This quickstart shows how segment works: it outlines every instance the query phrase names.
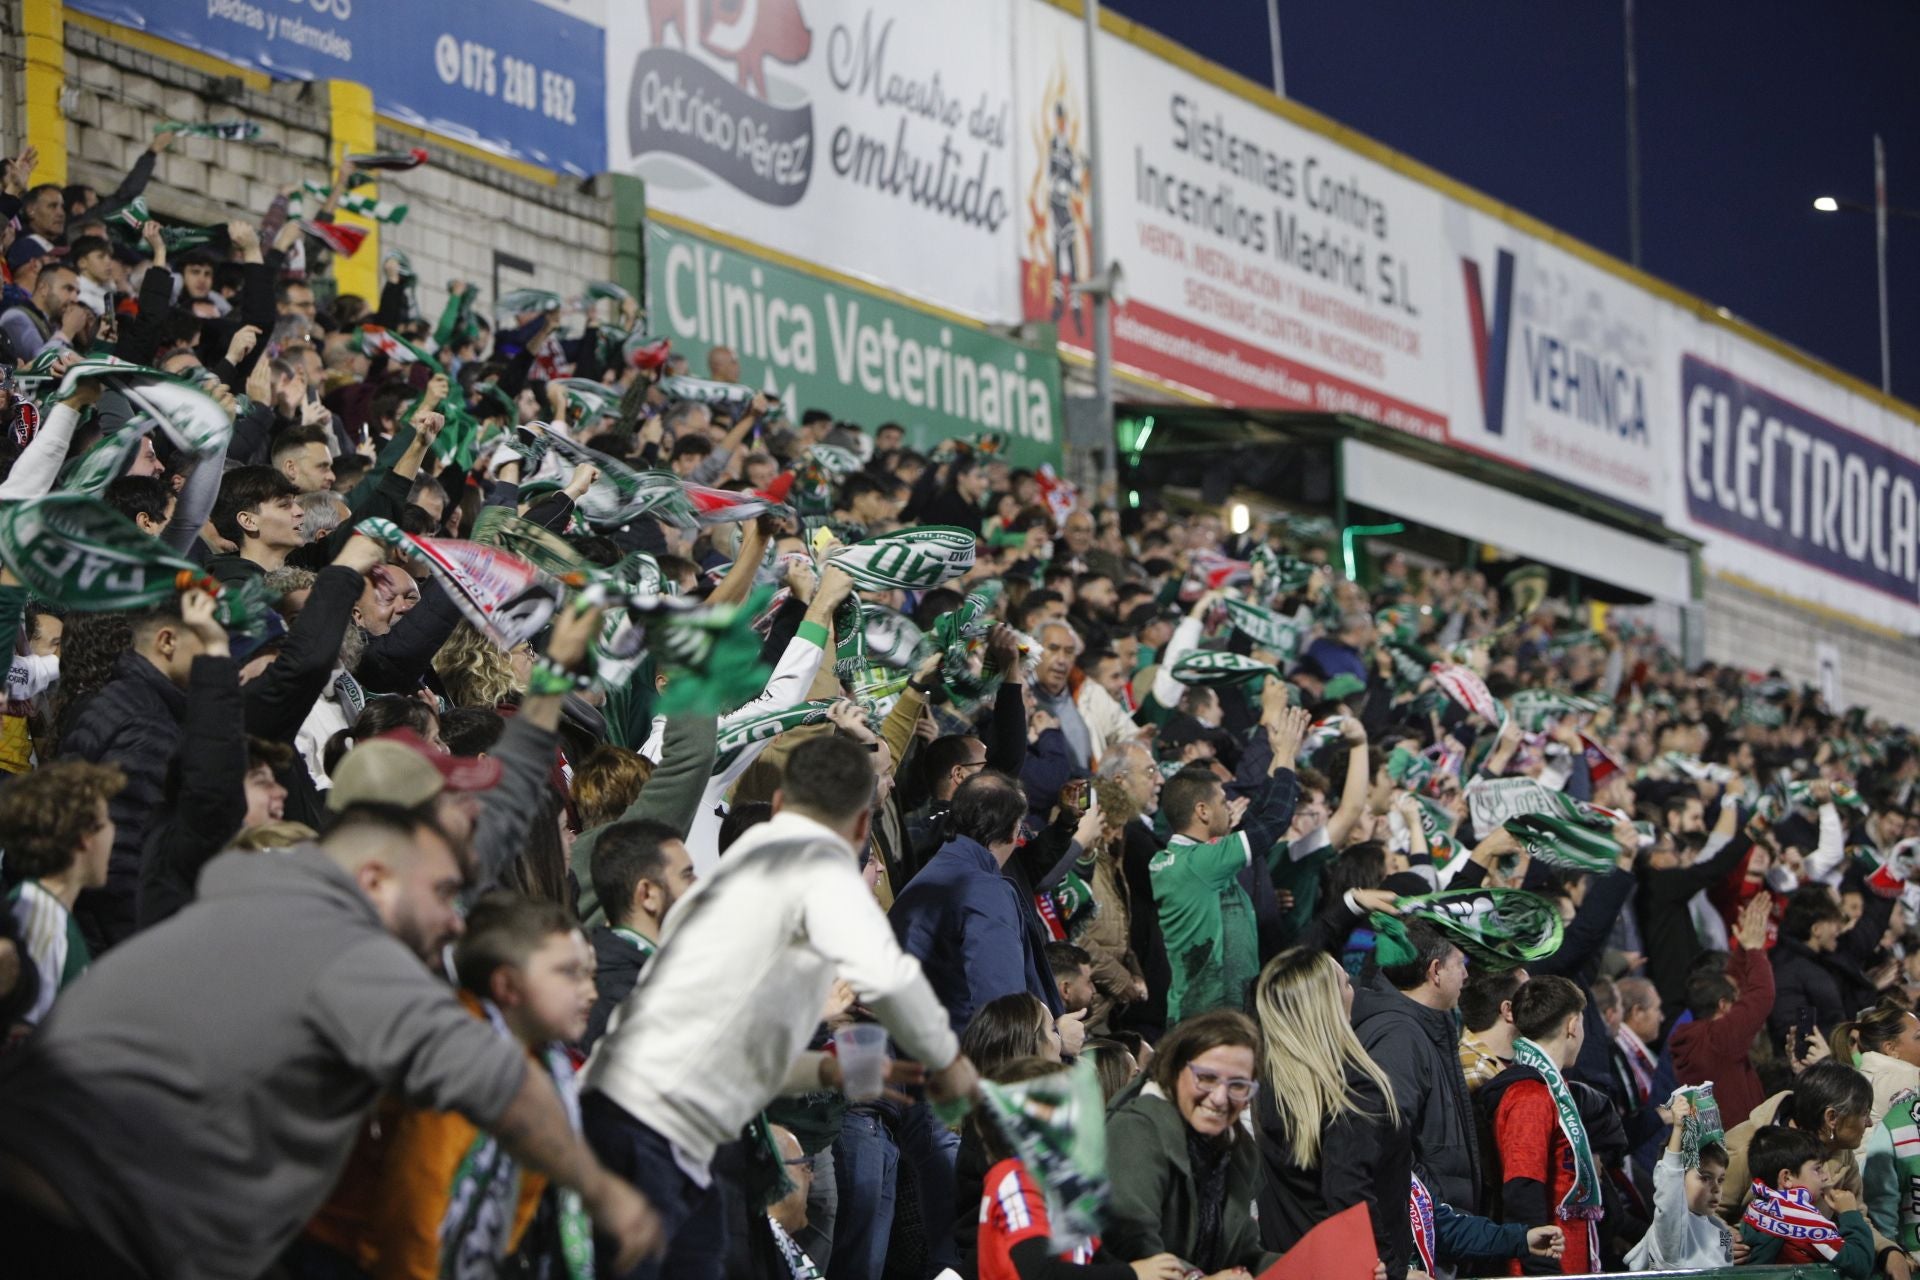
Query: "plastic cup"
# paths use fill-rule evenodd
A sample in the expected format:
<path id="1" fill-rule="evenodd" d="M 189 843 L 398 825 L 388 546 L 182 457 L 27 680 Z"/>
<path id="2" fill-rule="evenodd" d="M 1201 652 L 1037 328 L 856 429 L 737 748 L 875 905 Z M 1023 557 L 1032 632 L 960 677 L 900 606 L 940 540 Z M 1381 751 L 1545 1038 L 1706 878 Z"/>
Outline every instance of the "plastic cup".
<path id="1" fill-rule="evenodd" d="M 857 1102 L 876 1100 L 882 1096 L 887 1062 L 887 1034 L 884 1027 L 873 1024 L 854 1024 L 835 1032 L 834 1041 L 842 1076 L 842 1091 L 849 1100 Z"/>

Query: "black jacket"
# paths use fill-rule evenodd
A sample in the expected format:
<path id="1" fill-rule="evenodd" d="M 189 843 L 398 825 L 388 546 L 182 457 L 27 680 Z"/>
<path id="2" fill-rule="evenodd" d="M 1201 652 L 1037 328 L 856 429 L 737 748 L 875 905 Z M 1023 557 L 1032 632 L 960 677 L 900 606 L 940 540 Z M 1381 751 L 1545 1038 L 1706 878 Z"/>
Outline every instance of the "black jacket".
<path id="1" fill-rule="evenodd" d="M 1843 974 L 1834 956 L 1814 952 L 1806 943 L 1782 935 L 1770 955 L 1774 975 L 1775 1001 L 1769 1020 L 1769 1035 L 1778 1044 L 1795 1024 L 1816 1028 L 1822 1037 L 1850 1015 L 1850 1006 L 1845 1002 Z"/>
<path id="2" fill-rule="evenodd" d="M 1423 1006 L 1394 988 L 1384 976 L 1376 972 L 1367 984 L 1356 989 L 1351 1018 L 1363 1046 L 1393 1083 L 1398 1104 L 1411 1123 L 1414 1162 L 1436 1197 L 1462 1211 L 1475 1212 L 1479 1203 L 1480 1165 L 1471 1100 L 1458 1057 L 1458 1038 L 1452 1014 Z"/>
<path id="3" fill-rule="evenodd" d="M 589 1051 L 606 1032 L 612 1015 L 634 989 L 652 952 L 641 948 L 603 924 L 590 932 L 589 940 L 595 952 L 596 968 L 595 972 L 596 996 L 590 1012 L 587 1029 L 579 1046 L 584 1051 Z"/>
<path id="4" fill-rule="evenodd" d="M 1122 1027 L 1156 1041 L 1166 1026 L 1166 995 L 1171 985 L 1171 972 L 1151 885 L 1149 862 L 1164 846 L 1145 817 L 1126 823 L 1121 864 L 1131 901 L 1139 906 L 1130 915 L 1131 948 L 1141 967 L 1149 993 L 1147 1000 L 1127 1005 L 1122 1014 Z"/>
<path id="5" fill-rule="evenodd" d="M 137 927 L 137 897 L 143 848 L 147 833 L 162 808 L 168 767 L 179 747 L 188 696 L 145 658 L 129 650 L 117 659 L 114 677 L 73 712 L 60 746 L 62 756 L 118 766 L 126 775 L 126 785 L 108 804 L 116 829 L 106 885 L 81 893 L 75 911 L 94 955 L 131 935 Z"/>
<path id="6" fill-rule="evenodd" d="M 1261 1091 L 1256 1106 L 1260 1151 L 1265 1174 L 1257 1201 L 1262 1247 L 1284 1254 L 1318 1223 L 1359 1202 L 1368 1205 L 1378 1254 L 1391 1280 L 1404 1278 L 1414 1251 L 1407 1206 L 1413 1162 L 1410 1119 L 1403 1109 L 1396 1123 L 1390 1123 L 1380 1087 L 1367 1076 L 1349 1069 L 1346 1083 L 1360 1110 L 1339 1116 L 1322 1131 L 1318 1167 L 1300 1166 L 1292 1156 L 1290 1130 L 1279 1114 L 1270 1090 Z"/>
<path id="7" fill-rule="evenodd" d="M 1646 950 L 1648 975 L 1655 985 L 1666 1009 L 1676 1011 L 1685 1007 L 1686 983 L 1692 966 L 1703 950 L 1687 904 L 1698 891 L 1708 888 L 1742 864 L 1752 846 L 1744 831 L 1737 829 L 1731 840 L 1712 857 L 1688 866 L 1659 870 L 1642 870 L 1636 906 Z"/>
<path id="8" fill-rule="evenodd" d="M 238 665 L 230 658 L 202 657 L 192 665 L 182 736 L 178 785 L 147 837 L 140 873 L 137 905 L 138 925 L 143 929 L 165 920 L 194 900 L 199 871 L 237 837 L 245 820 L 248 755 Z"/>

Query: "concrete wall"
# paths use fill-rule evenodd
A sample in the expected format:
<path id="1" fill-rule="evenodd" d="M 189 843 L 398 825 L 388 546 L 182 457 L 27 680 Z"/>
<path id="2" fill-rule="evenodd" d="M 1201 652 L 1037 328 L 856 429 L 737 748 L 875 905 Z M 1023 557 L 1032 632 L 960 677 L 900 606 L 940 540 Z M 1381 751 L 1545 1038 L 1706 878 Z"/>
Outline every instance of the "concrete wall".
<path id="1" fill-rule="evenodd" d="M 1708 575 L 1705 596 L 1706 657 L 1713 660 L 1763 670 L 1776 666 L 1790 679 L 1812 683 L 1818 680 L 1816 646 L 1825 643 L 1838 649 L 1839 692 L 1845 704 L 1861 704 L 1893 721 L 1920 726 L 1920 640 L 1895 638 L 1803 612 L 1763 593 Z"/>

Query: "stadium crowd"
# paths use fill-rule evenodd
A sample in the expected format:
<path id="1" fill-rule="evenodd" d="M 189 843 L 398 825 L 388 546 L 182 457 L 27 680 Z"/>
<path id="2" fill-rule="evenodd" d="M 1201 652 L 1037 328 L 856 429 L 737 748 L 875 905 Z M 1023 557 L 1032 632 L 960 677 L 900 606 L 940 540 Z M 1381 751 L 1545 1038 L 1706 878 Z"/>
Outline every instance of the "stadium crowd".
<path id="1" fill-rule="evenodd" d="M 1319 521 L 1276 514 L 1235 535 L 1204 507 L 1118 505 L 1008 462 L 998 437 L 931 442 L 754 391 L 725 347 L 691 371 L 617 286 L 486 299 L 459 283 L 441 315 L 420 315 L 406 258 L 388 255 L 379 298 L 321 297 L 326 259 L 356 248 L 329 215 L 353 184 L 349 165 L 317 215 L 162 229 L 142 201 L 164 134 L 116 192 L 33 184 L 31 152 L 6 162 L 0 632 L 12 657 L 0 730 L 0 1024 L 0 1268 L 13 1277 L 739 1276 L 842 1280 L 1211 1280 L 1263 1272 L 1319 1228 L 1342 1225 L 1380 1278 L 1689 1269 L 1790 1261 L 1906 1280 L 1920 1239 L 1920 880 L 1914 736 L 1770 675 L 1684 666 L 1650 634 L 1565 607 L 1536 566 L 1419 564 L 1391 551 L 1354 582 L 1329 560 Z M 1063 1097 L 1069 1079 L 1099 1092 L 1060 1124 L 1023 1124 L 1019 1101 Z M 1062 1170 L 1105 1115 L 1103 1166 Z M 361 157 L 402 184 L 409 157 Z"/>

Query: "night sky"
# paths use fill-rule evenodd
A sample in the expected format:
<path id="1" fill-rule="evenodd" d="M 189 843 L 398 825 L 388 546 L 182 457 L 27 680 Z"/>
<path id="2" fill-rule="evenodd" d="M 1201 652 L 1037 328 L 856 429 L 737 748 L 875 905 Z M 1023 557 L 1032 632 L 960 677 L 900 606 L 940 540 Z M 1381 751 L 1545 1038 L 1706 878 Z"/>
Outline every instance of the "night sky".
<path id="1" fill-rule="evenodd" d="M 1878 387 L 1880 374 L 1872 217 L 1812 211 L 1817 193 L 1871 202 L 1873 132 L 1886 139 L 1890 204 L 1920 209 L 1920 4 L 1897 0 L 1789 4 L 1776 0 L 1638 0 L 1636 6 L 1642 194 L 1643 268 Z M 1624 260 L 1629 258 L 1623 27 L 1619 0 L 1342 0 L 1279 0 L 1288 96 Z M 1264 85 L 1272 84 L 1266 0 L 1107 0 L 1111 8 Z M 1890 222 L 1889 266 L 1894 394 L 1920 403 L 1920 219 Z"/>

